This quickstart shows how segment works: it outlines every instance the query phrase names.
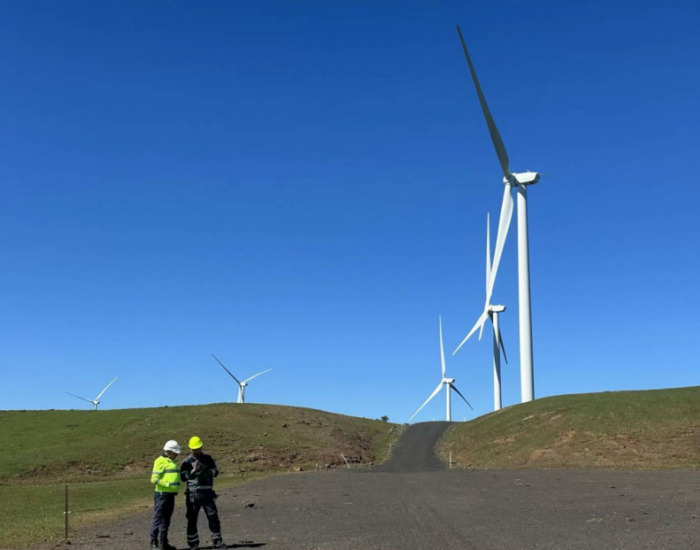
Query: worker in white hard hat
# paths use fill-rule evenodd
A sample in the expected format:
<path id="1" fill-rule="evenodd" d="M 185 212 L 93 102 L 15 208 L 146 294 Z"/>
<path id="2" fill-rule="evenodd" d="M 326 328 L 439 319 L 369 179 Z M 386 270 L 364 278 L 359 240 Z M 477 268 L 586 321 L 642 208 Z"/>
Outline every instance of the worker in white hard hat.
<path id="1" fill-rule="evenodd" d="M 151 483 L 155 485 L 154 502 L 154 514 L 150 533 L 151 545 L 151 550 L 176 550 L 174 546 L 170 545 L 168 539 L 168 531 L 175 505 L 175 501 L 180 485 L 180 477 L 178 465 L 176 460 L 181 451 L 180 445 L 175 440 L 169 440 L 164 446 L 162 455 L 155 460 L 151 477 Z"/>

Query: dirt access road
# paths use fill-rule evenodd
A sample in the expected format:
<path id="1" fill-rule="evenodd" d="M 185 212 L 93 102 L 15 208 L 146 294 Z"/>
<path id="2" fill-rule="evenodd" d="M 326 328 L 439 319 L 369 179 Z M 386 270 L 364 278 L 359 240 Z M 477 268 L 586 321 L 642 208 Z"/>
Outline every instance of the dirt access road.
<path id="1" fill-rule="evenodd" d="M 413 425 L 405 432 L 391 461 L 373 470 L 309 472 L 273 477 L 222 492 L 219 502 L 224 534 L 231 548 L 262 548 L 266 550 L 434 550 L 512 550 L 657 549 L 687 550 L 700 548 L 700 476 L 697 472 L 525 471 L 461 471 L 444 469 L 433 453 L 434 445 L 448 425 L 436 422 Z M 146 513 L 83 534 L 69 547 L 124 550 L 147 549 L 150 515 Z M 170 541 L 185 549 L 184 508 L 180 497 Z M 203 517 L 200 521 L 200 534 L 207 533 Z"/>

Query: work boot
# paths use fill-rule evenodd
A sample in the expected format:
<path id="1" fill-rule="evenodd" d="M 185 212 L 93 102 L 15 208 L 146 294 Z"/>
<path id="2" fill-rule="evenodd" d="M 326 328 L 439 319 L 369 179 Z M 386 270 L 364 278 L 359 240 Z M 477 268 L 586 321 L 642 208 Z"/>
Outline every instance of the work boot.
<path id="1" fill-rule="evenodd" d="M 177 548 L 176 547 L 171 545 L 167 542 L 163 542 L 162 544 L 161 542 L 160 550 L 177 550 Z"/>
<path id="2" fill-rule="evenodd" d="M 219 540 L 213 543 L 213 548 L 216 549 L 221 549 L 228 548 L 228 547 L 224 542 L 223 540 Z"/>
<path id="3" fill-rule="evenodd" d="M 160 547 L 158 543 L 152 541 L 150 545 L 150 550 L 160 550 Z"/>

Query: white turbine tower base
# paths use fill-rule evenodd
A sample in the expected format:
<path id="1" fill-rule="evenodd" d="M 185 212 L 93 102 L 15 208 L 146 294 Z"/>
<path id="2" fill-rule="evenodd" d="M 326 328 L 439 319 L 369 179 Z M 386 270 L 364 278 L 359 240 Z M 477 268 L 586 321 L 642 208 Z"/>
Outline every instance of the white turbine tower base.
<path id="1" fill-rule="evenodd" d="M 408 423 L 436 396 L 444 385 L 446 388 L 446 420 L 450 423 L 452 418 L 451 409 L 451 392 L 454 391 L 463 399 L 472 410 L 474 409 L 461 392 L 457 388 L 454 384 L 455 379 L 446 377 L 446 366 L 444 354 L 442 331 L 441 317 L 439 317 L 440 346 L 442 379 L 438 385 L 432 393 L 419 409 L 409 418 Z"/>
<path id="2" fill-rule="evenodd" d="M 518 188 L 518 247 L 519 321 L 521 377 L 521 401 L 526 402 L 534 399 L 534 367 L 529 269 L 528 227 L 527 210 L 527 186 L 535 184 L 539 181 L 540 173 L 528 171 L 521 173 L 511 172 L 507 152 L 494 120 L 487 104 L 461 31 L 458 25 L 457 29 L 459 36 L 481 107 L 503 174 L 503 179 L 509 195 L 512 187 Z M 497 269 L 497 265 L 494 261 L 494 268 Z M 499 219 L 499 235 L 501 230 Z M 504 205 L 507 200 L 504 195 Z"/>
<path id="3" fill-rule="evenodd" d="M 238 386 L 238 390 L 237 403 L 241 404 L 245 403 L 245 389 L 248 385 L 248 382 L 257 377 L 274 369 L 268 369 L 256 374 L 245 380 L 240 381 L 230 372 L 216 356 L 212 352 L 212 356 L 220 365 L 231 377 L 235 381 Z"/>
<path id="4" fill-rule="evenodd" d="M 97 396 L 95 399 L 91 400 L 78 396 L 69 392 L 65 392 L 67 394 L 87 402 L 93 404 L 93 410 L 97 410 L 100 403 L 100 399 L 111 385 L 119 378 L 115 377 Z"/>
<path id="5" fill-rule="evenodd" d="M 517 209 L 518 239 L 518 278 L 519 320 L 520 339 L 519 343 L 521 379 L 521 402 L 525 403 L 533 400 L 535 395 L 534 386 L 534 369 L 532 329 L 530 281 L 527 193 L 526 184 L 519 184 L 518 189 Z"/>

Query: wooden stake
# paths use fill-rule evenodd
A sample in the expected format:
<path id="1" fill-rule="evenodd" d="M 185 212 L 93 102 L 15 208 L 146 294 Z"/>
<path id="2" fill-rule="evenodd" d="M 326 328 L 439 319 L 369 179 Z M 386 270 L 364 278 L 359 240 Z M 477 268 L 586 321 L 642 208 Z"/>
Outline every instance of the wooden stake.
<path id="1" fill-rule="evenodd" d="M 65 531 L 65 537 L 66 543 L 69 539 L 69 491 L 67 483 L 65 486 L 65 508 L 64 515 L 65 521 L 64 519 Z"/>

